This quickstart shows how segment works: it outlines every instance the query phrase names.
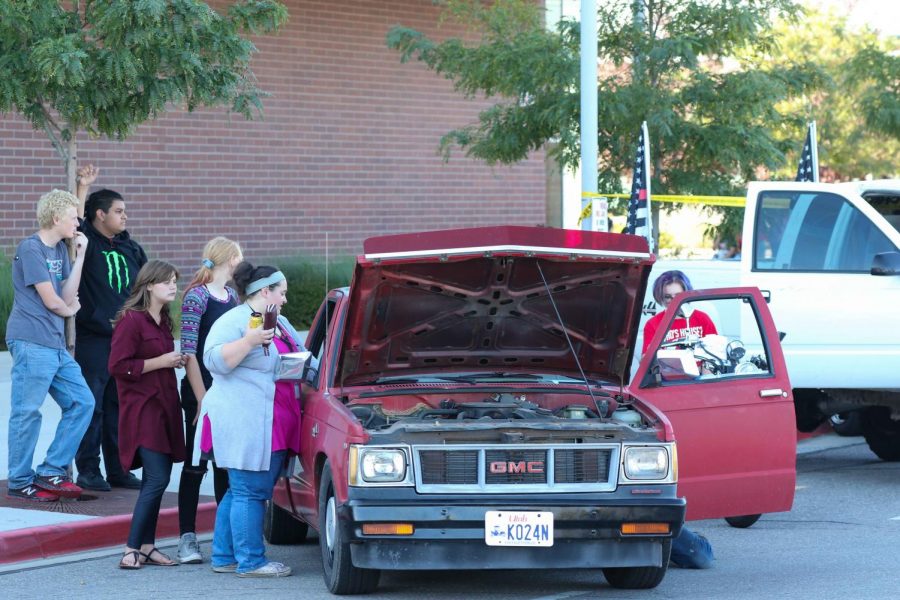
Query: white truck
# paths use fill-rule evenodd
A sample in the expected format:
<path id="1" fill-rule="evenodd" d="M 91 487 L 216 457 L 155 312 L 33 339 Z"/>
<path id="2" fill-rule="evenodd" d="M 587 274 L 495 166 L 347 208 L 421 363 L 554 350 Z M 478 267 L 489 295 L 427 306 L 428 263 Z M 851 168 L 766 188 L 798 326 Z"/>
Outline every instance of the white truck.
<path id="1" fill-rule="evenodd" d="M 863 433 L 871 450 L 884 461 L 900 461 L 900 179 L 833 184 L 801 182 L 756 182 L 749 184 L 744 219 L 742 253 L 739 260 L 660 260 L 654 265 L 644 304 L 644 321 L 658 311 L 652 296 L 652 282 L 659 274 L 671 269 L 682 270 L 690 279 L 695 289 L 737 286 L 757 286 L 767 298 L 777 329 L 785 335 L 782 344 L 793 389 L 798 429 L 809 432 L 833 414 L 860 411 Z M 739 338 L 742 326 L 737 315 L 711 315 L 722 333 Z"/>

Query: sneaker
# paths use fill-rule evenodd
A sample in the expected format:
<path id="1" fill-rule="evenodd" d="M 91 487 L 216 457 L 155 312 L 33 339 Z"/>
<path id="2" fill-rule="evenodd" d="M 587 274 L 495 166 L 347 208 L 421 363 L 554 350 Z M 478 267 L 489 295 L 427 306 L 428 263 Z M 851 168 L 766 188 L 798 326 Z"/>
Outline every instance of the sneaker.
<path id="1" fill-rule="evenodd" d="M 252 578 L 261 577 L 285 577 L 291 575 L 292 571 L 290 567 L 278 562 L 268 562 L 268 563 L 252 571 L 241 573 L 236 573 L 237 577 Z"/>
<path id="2" fill-rule="evenodd" d="M 212 571 L 216 573 L 235 573 L 237 568 L 237 564 L 235 563 L 233 564 L 217 566 L 212 566 Z"/>
<path id="3" fill-rule="evenodd" d="M 114 487 L 132 489 L 141 489 L 141 479 L 138 478 L 133 474 L 128 471 L 126 475 L 118 477 L 107 477 L 108 484 Z"/>
<path id="4" fill-rule="evenodd" d="M 59 497 L 57 494 L 40 489 L 33 485 L 29 485 L 22 488 L 8 488 L 8 498 L 34 501 L 39 502 L 49 502 L 58 501 Z"/>
<path id="5" fill-rule="evenodd" d="M 107 492 L 111 491 L 111 487 L 103 477 L 98 473 L 79 473 L 75 484 L 84 489 L 95 491 Z"/>
<path id="6" fill-rule="evenodd" d="M 61 497 L 72 498 L 79 498 L 82 494 L 83 489 L 73 483 L 68 476 L 62 475 L 37 475 L 33 482 L 34 486 Z"/>
<path id="7" fill-rule="evenodd" d="M 182 564 L 197 564 L 202 563 L 203 559 L 195 533 L 184 533 L 180 538 L 177 553 L 177 560 Z"/>

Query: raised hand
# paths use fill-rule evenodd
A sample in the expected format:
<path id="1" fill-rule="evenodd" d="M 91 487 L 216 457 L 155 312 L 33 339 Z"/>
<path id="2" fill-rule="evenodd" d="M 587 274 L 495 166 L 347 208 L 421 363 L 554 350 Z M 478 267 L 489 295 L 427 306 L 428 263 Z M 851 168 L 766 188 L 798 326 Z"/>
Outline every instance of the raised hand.
<path id="1" fill-rule="evenodd" d="M 77 174 L 76 181 L 79 186 L 89 186 L 94 183 L 99 175 L 99 168 L 94 166 L 93 164 L 89 164 L 77 169 L 76 174 Z"/>

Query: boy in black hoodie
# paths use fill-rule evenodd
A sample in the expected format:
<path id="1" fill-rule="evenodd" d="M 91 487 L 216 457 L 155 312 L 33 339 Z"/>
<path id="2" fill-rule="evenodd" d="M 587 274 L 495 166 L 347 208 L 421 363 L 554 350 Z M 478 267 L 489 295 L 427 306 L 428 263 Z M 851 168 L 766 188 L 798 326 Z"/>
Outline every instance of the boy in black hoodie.
<path id="1" fill-rule="evenodd" d="M 127 220 L 124 199 L 117 192 L 105 189 L 94 192 L 86 198 L 88 190 L 100 171 L 90 165 L 78 170 L 77 195 L 81 203 L 78 216 L 83 217 L 80 229 L 89 240 L 79 292 L 81 307 L 76 316 L 76 335 L 75 358 L 95 398 L 95 410 L 90 424 L 82 440 L 75 458 L 78 474 L 77 483 L 81 488 L 108 492 L 112 486 L 139 489 L 140 480 L 122 467 L 118 455 L 118 419 L 119 405 L 115 381 L 110 376 L 107 368 L 112 334 L 111 322 L 129 295 L 138 271 L 148 261 L 145 252 L 124 228 Z M 106 469 L 106 480 L 100 472 L 100 458 L 101 448 Z"/>

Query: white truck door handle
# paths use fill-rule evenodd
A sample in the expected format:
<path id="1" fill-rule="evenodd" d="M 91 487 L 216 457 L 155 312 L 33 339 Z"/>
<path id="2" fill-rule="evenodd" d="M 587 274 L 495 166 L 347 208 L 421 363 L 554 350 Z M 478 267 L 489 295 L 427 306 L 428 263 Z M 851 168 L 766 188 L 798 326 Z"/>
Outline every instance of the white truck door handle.
<path id="1" fill-rule="evenodd" d="M 787 393 L 782 390 L 783 389 L 764 389 L 759 391 L 759 396 L 763 398 L 770 397 L 774 397 L 778 396 L 787 397 Z"/>

